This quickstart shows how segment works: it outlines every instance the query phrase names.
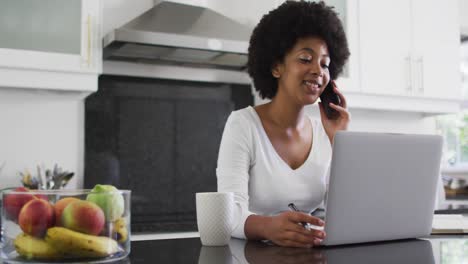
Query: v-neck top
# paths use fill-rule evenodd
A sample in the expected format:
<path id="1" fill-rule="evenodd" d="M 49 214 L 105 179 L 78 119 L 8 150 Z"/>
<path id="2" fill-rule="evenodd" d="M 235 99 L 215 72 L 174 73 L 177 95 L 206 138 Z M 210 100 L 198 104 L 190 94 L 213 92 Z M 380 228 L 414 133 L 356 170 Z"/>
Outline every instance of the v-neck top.
<path id="1" fill-rule="evenodd" d="M 221 141 L 216 172 L 219 192 L 234 192 L 235 204 L 233 230 L 232 236 L 239 238 L 245 238 L 244 227 L 247 217 L 254 214 L 271 216 L 290 209 L 286 206 L 293 202 L 301 210 L 307 212 L 315 210 L 323 201 L 325 196 L 332 150 L 330 142 L 321 123 L 308 115 L 312 125 L 313 140 L 312 147 L 306 160 L 299 168 L 293 169 L 282 159 L 273 146 L 263 126 L 260 118 L 254 108 L 250 106 L 243 109 L 232 112 L 226 123 Z"/>

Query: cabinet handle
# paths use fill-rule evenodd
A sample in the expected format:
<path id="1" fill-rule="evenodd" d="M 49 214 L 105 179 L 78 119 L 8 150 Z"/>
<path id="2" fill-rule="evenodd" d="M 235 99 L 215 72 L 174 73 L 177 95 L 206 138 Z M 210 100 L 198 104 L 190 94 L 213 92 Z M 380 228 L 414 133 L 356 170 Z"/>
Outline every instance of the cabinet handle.
<path id="1" fill-rule="evenodd" d="M 417 61 L 419 73 L 418 75 L 419 81 L 419 86 L 418 90 L 422 95 L 424 92 L 424 69 L 423 56 L 419 57 Z"/>
<path id="2" fill-rule="evenodd" d="M 88 17 L 88 29 L 87 27 L 88 32 L 88 36 L 87 51 L 87 58 L 88 66 L 91 66 L 91 53 L 92 35 L 92 18 L 89 14 Z"/>
<path id="3" fill-rule="evenodd" d="M 408 56 L 405 58 L 407 70 L 405 71 L 407 75 L 407 79 L 406 77 L 407 82 L 406 89 L 408 93 L 411 93 L 412 91 L 412 73 L 411 60 L 411 56 Z"/>
<path id="4" fill-rule="evenodd" d="M 86 49 L 87 49 L 86 52 L 87 56 L 86 59 L 88 63 L 88 67 L 92 66 L 91 65 L 91 50 L 92 36 L 91 32 L 92 30 L 91 25 L 92 27 L 91 20 L 91 15 L 88 15 L 88 23 L 87 21 L 88 27 L 88 41 Z"/>
<path id="5" fill-rule="evenodd" d="M 84 53 L 82 57 L 83 59 L 84 65 L 89 68 L 91 65 L 91 55 L 92 35 L 92 20 L 91 15 L 88 14 L 85 22 L 84 25 L 86 29 L 85 34 L 84 34 L 86 38 L 85 43 L 85 55 Z"/>

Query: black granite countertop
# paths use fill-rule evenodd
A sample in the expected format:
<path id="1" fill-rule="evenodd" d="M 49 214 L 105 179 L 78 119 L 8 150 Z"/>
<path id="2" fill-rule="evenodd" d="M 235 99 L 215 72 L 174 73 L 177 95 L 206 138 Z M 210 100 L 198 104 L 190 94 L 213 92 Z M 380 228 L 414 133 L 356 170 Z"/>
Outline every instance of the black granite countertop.
<path id="1" fill-rule="evenodd" d="M 191 238 L 141 241 L 132 242 L 132 250 L 130 256 L 120 263 L 170 263 L 174 264 L 191 263 L 207 264 L 240 263 L 260 264 L 290 263 L 325 263 L 329 264 L 344 263 L 377 263 L 382 264 L 407 263 L 416 264 L 420 263 L 429 264 L 457 264 L 468 263 L 468 236 L 458 235 L 450 236 L 432 236 L 427 239 L 418 239 L 340 246 L 305 249 L 280 247 L 267 245 L 261 242 L 232 239 L 229 246 L 219 247 L 208 247 L 202 246 L 199 238 Z"/>

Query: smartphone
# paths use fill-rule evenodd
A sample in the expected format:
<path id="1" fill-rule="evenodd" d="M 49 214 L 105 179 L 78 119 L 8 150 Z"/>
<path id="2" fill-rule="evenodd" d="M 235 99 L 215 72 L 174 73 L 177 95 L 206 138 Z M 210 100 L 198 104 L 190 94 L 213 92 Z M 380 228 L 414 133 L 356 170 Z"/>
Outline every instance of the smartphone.
<path id="1" fill-rule="evenodd" d="M 330 81 L 320 96 L 321 101 L 324 108 L 325 115 L 326 115 L 328 119 L 334 120 L 338 119 L 339 115 L 338 111 L 330 107 L 329 104 L 330 102 L 336 104 L 336 105 L 340 105 L 340 101 L 339 97 L 333 90 L 333 86 L 332 81 Z"/>

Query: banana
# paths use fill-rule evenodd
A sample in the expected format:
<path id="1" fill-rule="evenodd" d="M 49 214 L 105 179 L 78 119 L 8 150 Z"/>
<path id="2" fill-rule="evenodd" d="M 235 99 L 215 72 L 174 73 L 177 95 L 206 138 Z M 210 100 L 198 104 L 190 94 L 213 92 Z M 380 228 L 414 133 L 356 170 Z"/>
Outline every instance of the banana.
<path id="1" fill-rule="evenodd" d="M 112 237 L 116 238 L 119 243 L 124 243 L 127 241 L 128 237 L 128 233 L 127 226 L 125 218 L 120 218 L 114 222 L 113 225 Z"/>
<path id="2" fill-rule="evenodd" d="M 81 233 L 62 227 L 54 227 L 48 229 L 45 238 L 45 240 L 61 252 L 76 257 L 88 257 L 92 258 L 97 257 L 106 257 L 122 251 L 122 250 L 114 240 L 107 237 L 94 236 Z"/>
<path id="3" fill-rule="evenodd" d="M 23 233 L 21 233 L 15 238 L 14 243 L 15 248 L 18 254 L 23 257 L 27 259 L 55 260 L 63 258 L 64 256 L 52 246 L 42 239 L 36 238 Z"/>

